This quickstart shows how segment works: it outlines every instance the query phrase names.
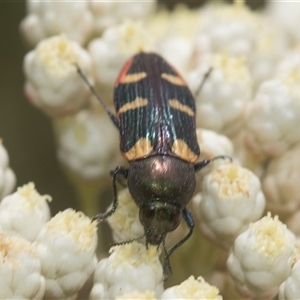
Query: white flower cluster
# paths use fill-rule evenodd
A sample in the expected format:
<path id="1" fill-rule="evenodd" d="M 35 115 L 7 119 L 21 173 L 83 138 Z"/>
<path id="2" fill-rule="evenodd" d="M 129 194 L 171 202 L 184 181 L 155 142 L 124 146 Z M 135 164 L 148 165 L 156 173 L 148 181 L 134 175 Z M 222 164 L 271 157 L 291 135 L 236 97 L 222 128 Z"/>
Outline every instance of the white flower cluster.
<path id="1" fill-rule="evenodd" d="M 15 187 L 16 183 L 16 177 L 14 172 L 13 171 L 9 166 L 9 157 L 7 152 L 2 143 L 2 141 L 0 138 L 0 200 L 7 195 L 12 192 Z"/>
<path id="2" fill-rule="evenodd" d="M 20 188 L 14 193 L 5 197 L 0 204 L 0 299 L 7 299 L 74 299 L 82 287 L 93 272 L 97 263 L 97 259 L 95 253 L 97 245 L 97 228 L 95 223 L 91 223 L 90 219 L 82 213 L 69 209 L 59 213 L 50 219 L 50 210 L 47 202 L 52 198 L 47 195 L 42 196 L 36 190 L 32 182 Z"/>
<path id="3" fill-rule="evenodd" d="M 196 194 L 192 201 L 197 239 L 186 253 L 172 256 L 173 269 L 195 271 L 217 283 L 225 299 L 242 297 L 292 299 L 300 296 L 298 247 L 296 241 L 300 236 L 299 224 L 300 208 L 300 167 L 299 162 L 300 140 L 300 53 L 300 34 L 294 29 L 299 27 L 300 12 L 298 3 L 268 2 L 264 10 L 257 12 L 251 11 L 242 0 L 237 0 L 232 4 L 214 2 L 193 11 L 180 4 L 171 12 L 160 7 L 155 13 L 156 2 L 152 1 L 129 3 L 125 1 L 73 1 L 72 5 L 68 2 L 27 0 L 28 16 L 21 22 L 21 31 L 26 41 L 34 47 L 24 58 L 25 92 L 29 101 L 52 118 L 57 139 L 59 160 L 77 179 L 83 195 L 88 190 L 87 183 L 103 181 L 111 170 L 122 162 L 118 147 L 118 133 L 103 110 L 93 97 L 90 90 L 77 73 L 78 66 L 92 85 L 97 89 L 100 98 L 111 108 L 116 78 L 126 60 L 141 51 L 152 51 L 161 55 L 180 71 L 195 96 L 197 111 L 197 136 L 201 151 L 201 160 L 222 155 L 232 156 L 233 161 L 219 157 L 197 176 Z M 161 266 L 158 262 L 158 253 L 135 242 L 112 248 L 110 257 L 100 261 L 96 268 L 91 299 L 107 298 L 112 299 L 221 299 L 218 290 L 206 286 L 204 279 L 191 277 L 180 285 L 163 292 Z M 48 213 L 35 212 L 21 229 L 17 220 L 27 220 L 28 215 L 19 216 L 19 212 L 6 203 L 22 202 L 22 195 L 12 201 L 4 200 L 2 205 L 8 209 L 0 218 L 2 230 L 17 231 L 39 247 L 36 251 L 48 261 L 46 268 L 51 273 L 46 277 L 43 265 L 35 267 L 34 272 L 40 272 L 45 279 L 35 291 L 38 296 L 44 283 L 48 297 L 71 297 L 77 293 L 69 286 L 70 280 L 63 272 L 52 254 L 59 249 L 54 245 L 51 251 L 44 249 L 49 233 L 30 231 L 31 226 L 51 221 Z M 119 207 L 109 220 L 115 242 L 119 243 L 143 237 L 143 228 L 139 221 L 138 210 L 128 190 L 119 191 Z M 4 170 L 0 180 L 0 197 L 10 192 L 15 181 L 10 178 L 11 185 L 5 182 L 5 177 L 14 178 L 9 171 L 7 153 L 0 148 L 0 164 Z M 166 241 L 167 248 L 180 240 L 185 233 L 184 223 Z M 66 277 L 67 288 L 54 292 L 63 283 L 55 280 L 55 273 Z M 78 267 L 91 272 L 92 268 L 80 266 L 84 257 L 77 260 Z M 62 253 L 73 246 L 64 242 L 60 249 Z M 234 295 L 232 285 L 236 285 L 239 295 Z M 34 204 L 36 196 L 30 193 Z M 93 206 L 89 212 L 98 210 Z M 203 236 L 214 242 L 210 244 Z M 4 158 L 1 164 L 1 150 Z"/>

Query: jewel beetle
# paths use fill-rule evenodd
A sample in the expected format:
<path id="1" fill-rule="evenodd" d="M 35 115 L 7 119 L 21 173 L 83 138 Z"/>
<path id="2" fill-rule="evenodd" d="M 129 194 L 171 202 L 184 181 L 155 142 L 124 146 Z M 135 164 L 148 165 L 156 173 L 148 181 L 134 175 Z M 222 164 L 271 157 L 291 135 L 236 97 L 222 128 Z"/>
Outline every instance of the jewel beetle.
<path id="1" fill-rule="evenodd" d="M 196 136 L 195 117 L 196 111 L 194 98 L 185 81 L 177 71 L 167 61 L 157 54 L 141 52 L 129 59 L 122 68 L 115 83 L 114 94 L 114 103 L 116 114 L 112 113 L 96 93 L 93 87 L 89 85 L 119 131 L 120 135 L 120 150 L 129 163 L 128 169 L 119 165 L 112 173 L 113 181 L 113 199 L 112 208 L 105 213 L 96 215 L 92 220 L 104 220 L 114 213 L 118 205 L 118 199 L 116 183 L 119 175 L 127 179 L 127 186 L 132 197 L 139 208 L 139 219 L 144 228 L 145 244 L 159 245 L 163 243 L 165 254 L 164 267 L 170 269 L 169 256 L 193 234 L 194 221 L 191 213 L 187 206 L 194 193 L 196 181 L 194 174 L 212 161 L 208 159 L 198 162 L 200 151 Z M 165 250 L 165 239 L 167 234 L 178 227 L 182 219 L 189 228 L 189 233 L 170 249 Z M 79 68 L 76 68 L 84 80 L 89 84 Z"/>

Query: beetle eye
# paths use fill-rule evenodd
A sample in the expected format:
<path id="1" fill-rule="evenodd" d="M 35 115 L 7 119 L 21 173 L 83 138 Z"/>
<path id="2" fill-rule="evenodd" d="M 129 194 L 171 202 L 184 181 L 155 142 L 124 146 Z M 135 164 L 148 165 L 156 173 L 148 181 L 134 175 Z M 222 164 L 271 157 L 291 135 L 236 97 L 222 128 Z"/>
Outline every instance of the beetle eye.
<path id="1" fill-rule="evenodd" d="M 139 215 L 140 213 L 140 220 L 143 226 L 148 227 L 149 227 L 151 223 L 155 216 L 155 206 L 151 205 L 152 206 L 147 206 L 140 210 Z"/>

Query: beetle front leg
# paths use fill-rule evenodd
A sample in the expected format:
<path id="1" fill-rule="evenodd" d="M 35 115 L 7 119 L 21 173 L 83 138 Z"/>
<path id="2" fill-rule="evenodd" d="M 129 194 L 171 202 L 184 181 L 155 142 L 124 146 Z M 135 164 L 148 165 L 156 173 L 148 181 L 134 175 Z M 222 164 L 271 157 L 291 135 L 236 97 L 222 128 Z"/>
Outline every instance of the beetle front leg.
<path id="1" fill-rule="evenodd" d="M 127 179 L 128 171 L 129 170 L 121 166 L 119 166 L 113 171 L 112 178 L 113 176 L 112 182 L 113 180 L 113 197 L 112 208 L 106 212 L 102 214 L 97 214 L 96 216 L 92 217 L 92 221 L 96 220 L 98 221 L 107 219 L 110 216 L 114 213 L 117 208 L 118 204 L 118 199 L 116 183 L 118 175 L 120 174 L 121 175 L 126 179 Z"/>
<path id="2" fill-rule="evenodd" d="M 211 162 L 218 159 L 226 159 L 230 160 L 231 163 L 232 161 L 232 157 L 231 157 L 227 155 L 219 155 L 217 156 L 216 156 L 211 159 L 206 159 L 202 161 L 195 164 L 194 168 L 195 172 L 198 172 L 199 171 Z"/>
<path id="3" fill-rule="evenodd" d="M 189 230 L 188 234 L 184 237 L 168 251 L 165 250 L 165 256 L 163 265 L 163 269 L 165 274 L 165 280 L 169 279 L 168 278 L 172 273 L 171 264 L 170 266 L 169 258 L 172 253 L 180 246 L 190 238 L 193 232 L 194 227 L 195 225 L 193 217 L 191 211 L 186 207 L 185 207 L 182 212 L 182 215 L 183 219 L 187 225 L 190 230 Z M 165 244 L 163 244 L 163 245 L 165 249 Z"/>

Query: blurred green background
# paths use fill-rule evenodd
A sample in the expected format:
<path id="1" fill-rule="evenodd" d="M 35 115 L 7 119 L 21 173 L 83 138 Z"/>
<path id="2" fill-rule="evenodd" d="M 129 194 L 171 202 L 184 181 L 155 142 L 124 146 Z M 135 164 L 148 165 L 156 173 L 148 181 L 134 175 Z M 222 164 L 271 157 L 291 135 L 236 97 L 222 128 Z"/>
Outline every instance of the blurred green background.
<path id="1" fill-rule="evenodd" d="M 26 5 L 25 1 L 0 1 L 0 41 L 1 45 L 0 50 L 0 137 L 9 153 L 11 167 L 16 173 L 18 186 L 22 185 L 31 181 L 35 183 L 38 191 L 42 194 L 49 194 L 53 197 L 53 201 L 51 205 L 52 213 L 53 214 L 68 207 L 78 208 L 75 192 L 70 184 L 65 177 L 57 160 L 53 134 L 50 120 L 38 110 L 31 106 L 24 97 L 23 90 L 24 78 L 22 68 L 23 57 L 28 50 L 23 43 L 19 34 L 19 24 L 26 14 Z M 256 8 L 263 6 L 264 1 L 248 1 L 250 6 Z M 204 1 L 183 1 L 191 6 L 197 6 Z M 177 1 L 165 1 L 164 3 L 171 7 L 175 5 Z"/>
<path id="2" fill-rule="evenodd" d="M 19 24 L 26 14 L 26 5 L 25 1 L 16 1 L 4 2 L 0 1 L 0 18 L 1 22 L 0 31 L 0 40 L 1 42 L 0 53 L 0 136 L 9 154 L 11 167 L 16 174 L 18 187 L 32 180 L 41 194 L 49 194 L 53 197 L 52 210 L 52 214 L 67 207 L 76 207 L 75 195 L 72 188 L 65 178 L 56 159 L 55 147 L 50 120 L 43 114 L 28 103 L 23 93 L 23 87 L 24 79 L 22 67 L 23 57 L 28 50 L 22 42 L 19 32 Z"/>

